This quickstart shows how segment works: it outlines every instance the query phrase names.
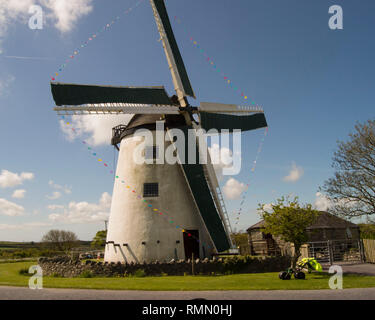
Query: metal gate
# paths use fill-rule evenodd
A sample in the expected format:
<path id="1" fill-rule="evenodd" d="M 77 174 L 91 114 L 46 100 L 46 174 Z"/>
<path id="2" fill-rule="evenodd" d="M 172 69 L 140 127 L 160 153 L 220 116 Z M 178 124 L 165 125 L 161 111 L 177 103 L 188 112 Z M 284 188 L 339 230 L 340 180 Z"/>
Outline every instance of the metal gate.
<path id="1" fill-rule="evenodd" d="M 364 261 L 363 246 L 361 240 L 327 240 L 329 241 L 313 242 L 309 242 L 308 247 L 309 257 L 315 257 L 319 263 L 328 263 L 332 265 L 337 262 L 357 262 L 359 263 Z"/>

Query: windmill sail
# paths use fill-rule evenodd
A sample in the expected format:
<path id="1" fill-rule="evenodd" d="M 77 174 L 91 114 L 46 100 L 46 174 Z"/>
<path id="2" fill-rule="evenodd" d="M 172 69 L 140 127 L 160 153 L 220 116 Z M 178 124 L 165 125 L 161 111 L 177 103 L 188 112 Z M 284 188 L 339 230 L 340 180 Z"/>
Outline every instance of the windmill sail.
<path id="1" fill-rule="evenodd" d="M 51 88 L 53 97 L 57 106 L 68 105 L 81 105 L 88 104 L 111 103 L 122 103 L 145 104 L 168 105 L 173 105 L 173 103 L 168 96 L 163 86 L 157 87 L 119 87 L 109 86 L 87 85 L 56 83 L 51 83 Z"/>
<path id="2" fill-rule="evenodd" d="M 244 131 L 254 130 L 260 128 L 267 127 L 267 123 L 265 117 L 263 113 L 258 113 L 253 115 L 245 116 L 229 115 L 225 114 L 213 113 L 200 112 L 200 123 L 201 127 L 207 131 L 211 129 L 216 129 L 219 131 L 223 129 L 227 129 L 231 132 L 236 129 L 240 129 Z"/>
<path id="3" fill-rule="evenodd" d="M 191 164 L 185 163 L 181 165 L 183 172 L 197 207 L 203 220 L 207 230 L 214 244 L 217 251 L 220 252 L 230 249 L 231 245 L 231 242 L 223 220 L 218 210 L 213 194 L 206 176 L 204 165 L 199 163 L 200 154 L 200 148 L 196 147 L 196 155 L 195 164 Z M 188 130 L 193 128 L 190 126 L 184 126 L 179 128 L 184 132 L 185 139 L 188 139 Z M 185 141 L 185 155 L 188 155 L 188 141 Z M 178 156 L 181 160 L 181 156 L 176 148 Z"/>
<path id="4" fill-rule="evenodd" d="M 213 166 L 207 144 L 206 144 L 205 140 L 197 139 L 197 144 L 201 152 L 205 152 L 207 155 L 207 163 L 202 164 L 206 179 L 208 185 L 218 213 L 221 219 L 229 242 L 231 247 L 234 247 L 230 235 L 233 233 L 231 228 L 230 221 L 226 208 L 225 204 L 217 178 L 215 170 Z M 197 130 L 201 127 L 193 123 L 193 127 Z"/>
<path id="5" fill-rule="evenodd" d="M 267 122 L 262 108 L 258 106 L 253 107 L 251 106 L 240 106 L 232 104 L 211 103 L 202 101 L 199 107 L 200 123 L 201 127 L 206 130 L 215 129 L 219 131 L 222 129 L 227 129 L 231 132 L 236 129 L 240 129 L 244 131 L 254 130 L 259 128 L 268 127 Z"/>
<path id="6" fill-rule="evenodd" d="M 156 22 L 161 38 L 171 72 L 174 85 L 178 98 L 181 99 L 186 96 L 195 97 L 183 60 L 174 35 L 168 15 L 165 5 L 164 0 L 150 0 L 151 4 L 154 14 Z"/>

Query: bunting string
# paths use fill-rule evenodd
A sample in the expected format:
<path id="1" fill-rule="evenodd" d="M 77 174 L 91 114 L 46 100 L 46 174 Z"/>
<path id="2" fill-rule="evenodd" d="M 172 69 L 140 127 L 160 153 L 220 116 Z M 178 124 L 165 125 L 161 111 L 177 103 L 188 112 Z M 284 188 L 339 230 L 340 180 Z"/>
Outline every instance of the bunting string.
<path id="1" fill-rule="evenodd" d="M 190 237 L 200 243 L 206 248 L 211 249 L 212 247 L 211 245 L 204 242 L 200 240 L 190 233 L 185 230 L 185 228 L 177 224 L 177 222 L 170 216 L 163 211 L 156 208 L 146 200 L 141 198 L 143 198 L 142 195 L 129 185 L 126 182 L 125 178 L 117 176 L 116 174 L 115 179 L 119 181 L 124 185 L 124 189 L 132 193 L 138 199 L 143 202 L 145 206 L 149 207 L 151 211 L 164 219 L 168 224 L 172 225 L 183 233 L 186 233 L 188 237 Z M 106 161 L 101 158 L 96 151 L 95 152 L 86 140 L 82 140 L 82 144 L 86 145 L 90 155 L 94 156 L 98 162 L 104 166 L 112 176 L 114 172 L 114 169 L 111 169 Z M 61 119 L 66 126 L 71 128 L 71 130 L 76 134 L 78 130 L 72 126 L 72 122 L 66 121 L 65 116 L 61 116 Z"/>
<path id="2" fill-rule="evenodd" d="M 66 61 L 58 67 L 58 68 L 51 77 L 51 80 L 54 81 L 56 80 L 70 63 L 77 59 L 75 59 L 82 51 L 85 48 L 91 43 L 95 40 L 103 33 L 108 30 L 123 17 L 129 13 L 141 4 L 141 3 L 146 0 L 139 0 L 135 5 L 122 12 L 122 16 L 121 14 L 117 16 L 110 22 L 105 25 L 100 29 L 96 32 L 91 33 L 91 35 L 67 57 Z"/>
<path id="3" fill-rule="evenodd" d="M 214 60 L 211 55 L 208 55 L 201 45 L 202 44 L 199 44 L 197 40 L 192 36 L 187 28 L 185 28 L 186 33 L 189 35 L 189 39 L 190 41 L 193 45 L 201 54 L 204 58 L 207 63 L 211 66 L 216 73 L 220 75 L 223 80 L 228 84 L 230 88 L 234 90 L 236 93 L 241 95 L 242 99 L 243 99 L 249 102 L 253 105 L 256 105 L 256 102 L 252 99 L 242 90 L 236 85 L 234 81 L 229 78 L 219 67 Z M 174 20 L 179 24 L 182 25 L 182 20 L 176 16 L 174 16 Z"/>
<path id="4" fill-rule="evenodd" d="M 264 142 L 266 137 L 268 133 L 268 127 L 266 127 L 262 138 L 259 144 L 255 159 L 253 162 L 252 167 L 250 173 L 251 174 L 253 175 L 257 166 L 257 163 L 260 155 L 263 148 Z M 240 206 L 237 212 L 236 213 L 235 222 L 235 226 L 237 226 L 239 222 L 241 213 L 242 213 L 243 206 L 245 202 L 249 188 L 249 184 L 250 183 L 246 184 L 246 188 L 241 198 Z"/>
<path id="5" fill-rule="evenodd" d="M 52 82 L 56 80 L 70 63 L 91 43 L 99 37 L 103 33 L 108 30 L 123 17 L 140 5 L 140 4 L 146 0 L 139 0 L 135 5 L 129 8 L 116 17 L 96 32 L 91 34 L 87 40 L 85 41 L 77 48 L 73 52 L 51 77 Z M 242 90 L 236 85 L 234 81 L 227 76 L 219 67 L 214 60 L 211 55 L 208 55 L 203 48 L 194 37 L 191 36 L 189 31 L 186 28 L 185 30 L 189 35 L 189 39 L 193 46 L 201 53 L 205 60 L 213 69 L 228 85 L 232 89 L 237 93 L 245 100 L 255 106 L 256 102 L 252 99 Z M 132 193 L 156 214 L 163 218 L 177 229 L 184 233 L 186 232 L 188 236 L 205 245 L 208 248 L 212 248 L 212 246 L 204 243 L 189 233 L 182 227 L 177 224 L 172 217 L 169 216 L 164 212 L 154 207 L 145 200 L 142 200 L 143 197 L 134 189 L 130 186 L 126 184 L 126 180 L 116 175 L 115 179 L 120 181 L 125 187 L 125 189 Z M 89 145 L 88 141 L 82 140 L 82 143 L 87 146 L 87 149 L 92 156 L 96 157 L 97 161 L 103 165 L 109 172 L 112 176 L 114 174 L 114 170 L 109 167 L 108 163 L 101 158 Z M 268 128 L 267 127 L 259 145 L 257 153 L 251 169 L 251 173 L 254 174 L 257 164 L 258 158 L 262 150 L 265 138 L 268 132 Z M 235 224 L 237 227 L 249 187 L 248 183 L 241 199 L 240 207 L 237 213 Z M 70 126 L 72 131 L 76 133 L 77 131 L 70 122 L 66 120 L 64 116 L 61 117 L 66 126 Z M 175 15 L 174 19 L 178 24 L 182 25 L 182 20 Z"/>
<path id="6" fill-rule="evenodd" d="M 193 36 L 191 36 L 189 30 L 185 29 L 186 33 L 189 34 L 189 40 L 193 45 L 203 56 L 205 60 L 221 77 L 236 93 L 240 94 L 243 99 L 249 101 L 252 105 L 256 105 L 256 102 L 252 99 L 239 88 L 219 67 L 215 62 L 211 55 L 208 55 L 203 48 Z M 263 145 L 268 132 L 268 127 L 267 127 L 261 140 L 257 152 L 256 157 L 252 165 L 251 173 L 254 174 L 259 156 L 263 148 Z M 246 189 L 241 199 L 240 206 L 235 217 L 235 225 L 237 226 L 239 222 L 240 217 L 247 195 L 249 188 L 249 184 L 250 183 L 246 184 Z M 175 16 L 174 19 L 179 25 L 182 25 L 182 21 L 179 17 Z"/>

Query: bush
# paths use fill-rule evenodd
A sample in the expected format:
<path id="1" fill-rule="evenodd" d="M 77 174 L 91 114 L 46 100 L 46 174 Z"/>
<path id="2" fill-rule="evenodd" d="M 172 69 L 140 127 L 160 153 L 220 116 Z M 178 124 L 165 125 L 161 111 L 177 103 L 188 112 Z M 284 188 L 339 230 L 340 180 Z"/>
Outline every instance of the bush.
<path id="1" fill-rule="evenodd" d="M 27 268 L 23 268 L 18 271 L 19 275 L 31 276 L 32 274 L 29 273 L 29 269 Z"/>
<path id="2" fill-rule="evenodd" d="M 227 275 L 230 274 L 245 273 L 264 272 L 275 272 L 280 269 L 284 269 L 290 265 L 290 257 L 265 257 L 262 259 L 261 257 L 245 256 L 234 256 L 224 258 L 223 262 L 220 268 L 222 270 L 217 270 L 223 274 Z"/>
<path id="3" fill-rule="evenodd" d="M 144 277 L 146 276 L 146 272 L 142 269 L 139 269 L 134 272 L 134 277 Z"/>
<path id="4" fill-rule="evenodd" d="M 93 273 L 91 271 L 87 270 L 86 270 L 82 272 L 79 277 L 82 278 L 91 278 L 93 277 Z"/>
<path id="5" fill-rule="evenodd" d="M 22 250 L 16 249 L 12 249 L 0 250 L 0 258 L 5 259 L 20 259 L 38 257 L 50 257 L 55 256 L 58 252 L 52 250 L 44 249 L 39 249 L 34 248 L 30 249 L 26 249 Z"/>

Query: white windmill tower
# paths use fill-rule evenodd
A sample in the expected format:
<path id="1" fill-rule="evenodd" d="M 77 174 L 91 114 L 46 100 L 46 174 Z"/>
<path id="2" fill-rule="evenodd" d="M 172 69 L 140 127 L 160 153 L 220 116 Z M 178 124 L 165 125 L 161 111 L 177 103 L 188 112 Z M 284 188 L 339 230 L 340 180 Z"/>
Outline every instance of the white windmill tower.
<path id="1" fill-rule="evenodd" d="M 166 134 L 170 135 L 172 129 L 178 128 L 185 132 L 185 139 L 188 139 L 187 129 L 230 129 L 252 130 L 268 126 L 263 111 L 259 108 L 241 107 L 234 105 L 211 103 L 201 103 L 199 107 L 190 106 L 186 96 L 195 97 L 177 44 L 163 0 L 150 0 L 172 77 L 176 95 L 170 98 L 163 87 L 118 87 L 51 83 L 52 93 L 57 107 L 53 109 L 61 115 L 90 114 L 134 114 L 129 123 L 113 129 L 112 143 L 119 151 L 116 174 L 120 179 L 115 179 L 105 252 L 105 262 L 150 262 L 155 260 L 186 259 L 192 257 L 210 257 L 213 253 L 222 252 L 233 247 L 230 235 L 231 229 L 224 202 L 214 170 L 208 157 L 208 164 L 138 164 L 134 161 L 133 154 L 139 142 L 134 132 L 139 129 L 149 129 L 156 136 L 156 121 L 163 121 Z M 150 207 L 157 208 L 168 214 L 173 223 L 161 218 Z M 156 145 L 150 147 L 151 156 L 159 159 L 163 156 Z M 197 143 L 196 158 L 208 147 L 194 137 Z M 137 197 L 126 189 L 127 185 L 142 194 Z M 199 122 L 194 120 L 193 114 L 198 116 Z M 177 154 L 180 159 L 184 154 Z"/>

